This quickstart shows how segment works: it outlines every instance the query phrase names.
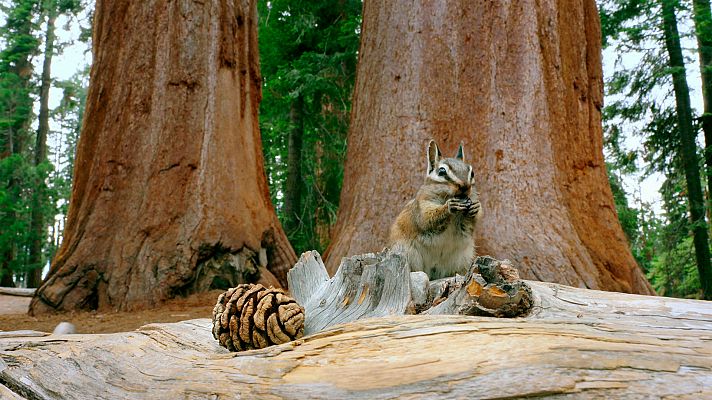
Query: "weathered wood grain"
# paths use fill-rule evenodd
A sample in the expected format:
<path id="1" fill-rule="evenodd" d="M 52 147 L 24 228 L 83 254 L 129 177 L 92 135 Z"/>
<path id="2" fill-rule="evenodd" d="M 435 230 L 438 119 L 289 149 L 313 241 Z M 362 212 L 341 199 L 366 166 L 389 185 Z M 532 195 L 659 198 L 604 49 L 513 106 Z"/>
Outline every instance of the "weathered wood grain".
<path id="1" fill-rule="evenodd" d="M 315 333 L 334 325 L 366 318 L 405 314 L 411 301 L 410 270 L 401 256 L 386 252 L 364 254 L 343 259 L 336 275 L 330 279 L 318 252 L 310 251 L 302 254 L 298 262 L 288 273 L 288 279 L 290 291 L 295 300 L 304 307 L 306 317 L 304 331 L 306 335 Z"/>
<path id="2" fill-rule="evenodd" d="M 43 337 L 49 335 L 49 333 L 31 330 L 15 330 L 13 331 L 0 331 L 0 339 L 8 338 L 23 337 Z"/>
<path id="3" fill-rule="evenodd" d="M 209 318 L 171 324 L 149 325 L 133 332 L 104 335 L 72 335 L 0 339 L 0 383 L 17 395 L 32 399 L 144 399 L 209 398 L 213 399 L 338 398 L 380 399 L 407 398 L 509 398 L 532 396 L 591 398 L 677 398 L 699 399 L 712 397 L 712 303 L 594 291 L 529 281 L 535 304 L 529 317 L 511 319 L 437 315 L 395 316 L 367 319 L 336 326 L 298 341 L 257 351 L 230 354 L 211 337 Z"/>
<path id="4" fill-rule="evenodd" d="M 26 398 L 20 396 L 5 386 L 1 384 L 0 385 L 0 399 L 7 400 L 22 400 Z"/>
<path id="5" fill-rule="evenodd" d="M 330 278 L 318 252 L 312 251 L 303 253 L 298 262 L 288 273 L 289 286 L 294 299 L 305 308 L 305 334 L 312 334 L 334 325 L 372 317 L 421 313 L 430 314 L 453 314 L 506 317 L 522 315 L 529 309 L 531 295 L 524 282 L 518 279 L 517 271 L 507 262 L 499 261 L 487 256 L 477 258 L 473 267 L 465 277 L 459 275 L 430 282 L 424 272 L 410 272 L 410 268 L 400 254 L 386 249 L 381 252 L 354 256 L 343 259 L 335 276 Z M 502 273 L 514 274 L 508 279 L 503 278 Z"/>
<path id="6" fill-rule="evenodd" d="M 15 296 L 30 297 L 34 296 L 36 289 L 28 288 L 20 288 L 4 287 L 0 287 L 0 295 L 10 295 Z"/>

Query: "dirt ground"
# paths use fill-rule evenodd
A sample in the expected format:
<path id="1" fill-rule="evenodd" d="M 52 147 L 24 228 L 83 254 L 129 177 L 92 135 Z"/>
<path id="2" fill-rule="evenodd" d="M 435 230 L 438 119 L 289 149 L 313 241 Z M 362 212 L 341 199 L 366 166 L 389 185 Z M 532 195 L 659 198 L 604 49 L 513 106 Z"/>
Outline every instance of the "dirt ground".
<path id="1" fill-rule="evenodd" d="M 26 312 L 30 298 L 24 297 L 0 295 L 0 331 L 23 330 L 31 330 L 47 332 L 52 332 L 58 323 L 66 321 L 75 325 L 78 333 L 110 333 L 134 330 L 144 325 L 159 322 L 174 322 L 191 319 L 202 318 L 211 318 L 212 310 L 221 291 L 217 290 L 211 292 L 196 294 L 189 297 L 170 300 L 157 308 L 130 312 L 75 312 L 66 314 L 44 315 L 36 317 L 28 316 Z"/>

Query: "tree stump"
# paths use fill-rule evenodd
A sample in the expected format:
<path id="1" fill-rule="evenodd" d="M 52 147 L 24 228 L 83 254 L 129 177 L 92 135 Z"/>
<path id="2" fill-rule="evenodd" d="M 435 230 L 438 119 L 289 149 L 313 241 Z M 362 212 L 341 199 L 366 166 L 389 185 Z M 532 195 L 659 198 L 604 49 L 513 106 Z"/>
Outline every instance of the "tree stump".
<path id="1" fill-rule="evenodd" d="M 434 314 L 455 314 L 506 317 L 525 315 L 531 308 L 531 292 L 508 261 L 501 261 L 488 257 L 478 257 L 466 276 L 457 276 L 430 282 L 424 272 L 411 272 L 405 260 L 398 254 L 385 249 L 382 253 L 370 253 L 342 259 L 341 265 L 334 277 L 330 278 L 318 252 L 314 251 L 303 253 L 295 266 L 287 273 L 290 290 L 296 301 L 305 308 L 305 334 L 313 334 L 331 326 L 366 318 L 419 313 Z"/>

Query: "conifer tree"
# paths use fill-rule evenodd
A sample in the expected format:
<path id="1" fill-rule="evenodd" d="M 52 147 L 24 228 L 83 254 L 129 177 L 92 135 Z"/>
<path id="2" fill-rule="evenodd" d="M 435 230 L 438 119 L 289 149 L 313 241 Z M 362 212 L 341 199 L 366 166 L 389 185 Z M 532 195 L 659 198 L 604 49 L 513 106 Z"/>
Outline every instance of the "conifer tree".
<path id="1" fill-rule="evenodd" d="M 705 217 L 705 204 L 701 186 L 700 170 L 695 139 L 696 135 L 693 125 L 689 91 L 686 79 L 686 70 L 680 42 L 675 8 L 676 0 L 661 0 L 662 23 L 669 64 L 673 82 L 680 139 L 677 151 L 682 161 L 686 183 L 689 212 L 697 265 L 704 298 L 712 301 L 712 260 L 710 256 L 709 234 Z"/>
<path id="2" fill-rule="evenodd" d="M 83 8 L 80 0 L 42 0 L 40 10 L 45 26 L 43 34 L 44 47 L 42 69 L 40 78 L 38 126 L 32 158 L 34 169 L 32 185 L 30 232 L 30 240 L 28 252 L 28 260 L 27 287 L 38 287 L 41 282 L 43 268 L 47 260 L 46 251 L 48 246 L 47 237 L 48 230 L 47 225 L 56 210 L 50 194 L 49 182 L 52 166 L 48 159 L 47 139 L 50 129 L 49 93 L 52 86 L 52 75 L 51 71 L 52 61 L 55 54 L 55 22 L 58 16 L 65 13 L 77 14 Z"/>
<path id="3" fill-rule="evenodd" d="M 263 99 L 260 108 L 260 121 L 265 152 L 266 166 L 273 200 L 290 241 L 298 252 L 314 249 L 323 250 L 328 242 L 330 229 L 334 222 L 339 198 L 345 153 L 345 140 L 348 127 L 359 37 L 361 0 L 334 1 L 330 0 L 307 1 L 277 0 L 259 2 L 259 26 L 260 60 L 264 84 Z"/>
<path id="4" fill-rule="evenodd" d="M 694 295 L 709 296 L 709 290 L 705 288 L 704 277 L 709 275 L 709 241 L 705 227 L 704 202 L 701 186 L 701 166 L 698 154 L 700 150 L 695 140 L 697 132 L 686 79 L 685 55 L 681 45 L 676 12 L 682 5 L 678 0 L 601 0 L 601 17 L 605 43 L 614 45 L 619 54 L 615 72 L 607 83 L 608 94 L 612 99 L 605 108 L 604 115 L 608 137 L 627 135 L 634 135 L 642 139 L 644 145 L 640 153 L 644 175 L 656 172 L 665 174 L 665 182 L 660 190 L 663 200 L 664 218 L 649 218 L 641 227 L 654 254 L 646 264 L 648 276 L 655 288 L 673 295 Z M 696 271 L 697 279 L 676 282 L 667 278 L 674 265 L 681 265 L 691 260 L 692 264 L 676 269 L 680 271 Z M 633 53 L 640 57 L 637 63 L 624 62 L 623 55 Z"/>
<path id="5" fill-rule="evenodd" d="M 24 250 L 23 246 L 28 240 L 28 201 L 25 187 L 31 173 L 27 156 L 30 126 L 32 119 L 33 100 L 31 94 L 34 89 L 31 80 L 33 69 L 31 59 L 38 51 L 39 43 L 33 34 L 34 20 L 38 7 L 38 0 L 19 0 L 2 4 L 6 13 L 6 21 L 0 32 L 3 47 L 0 51 L 0 245 L 0 284 L 7 286 L 14 286 L 13 273 L 20 270 L 26 261 L 22 257 Z"/>

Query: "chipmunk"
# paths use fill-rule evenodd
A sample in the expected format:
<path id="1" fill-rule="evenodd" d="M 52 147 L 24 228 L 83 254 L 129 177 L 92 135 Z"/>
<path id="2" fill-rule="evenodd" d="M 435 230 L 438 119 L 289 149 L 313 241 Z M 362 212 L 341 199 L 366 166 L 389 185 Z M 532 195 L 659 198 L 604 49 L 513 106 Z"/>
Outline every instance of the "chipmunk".
<path id="1" fill-rule="evenodd" d="M 433 279 L 452 276 L 456 273 L 464 274 L 469 268 L 475 255 L 474 227 L 481 214 L 481 206 L 474 184 L 474 174 L 472 166 L 464 162 L 463 144 L 460 145 L 455 158 L 441 158 L 441 153 L 435 141 L 430 140 L 427 150 L 427 173 L 423 184 L 419 189 L 414 199 L 408 202 L 396 219 L 390 230 L 390 240 L 393 251 L 403 254 L 413 271 L 424 271 Z"/>

